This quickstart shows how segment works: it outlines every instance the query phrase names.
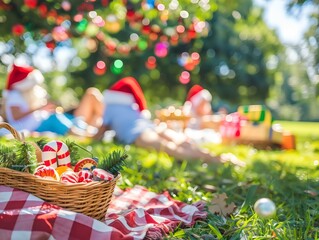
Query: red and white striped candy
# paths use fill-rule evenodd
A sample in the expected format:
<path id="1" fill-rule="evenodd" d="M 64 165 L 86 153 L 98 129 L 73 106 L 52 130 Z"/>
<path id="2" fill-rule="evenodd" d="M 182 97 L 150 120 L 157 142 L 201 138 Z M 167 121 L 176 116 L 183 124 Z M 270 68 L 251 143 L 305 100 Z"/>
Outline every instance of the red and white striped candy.
<path id="1" fill-rule="evenodd" d="M 113 179 L 115 177 L 112 174 L 102 169 L 96 168 L 95 168 L 92 173 L 93 173 L 93 180 L 100 181 L 109 181 Z"/>
<path id="2" fill-rule="evenodd" d="M 65 172 L 61 175 L 60 180 L 61 182 L 70 183 L 77 183 L 79 178 L 77 174 L 77 173 L 71 171 L 67 171 Z"/>
<path id="3" fill-rule="evenodd" d="M 80 170 L 78 173 L 78 182 L 84 182 L 89 179 L 91 180 L 93 178 L 93 174 L 88 170 Z"/>
<path id="4" fill-rule="evenodd" d="M 89 183 L 93 181 L 92 179 L 85 179 L 84 178 L 83 183 Z"/>
<path id="5" fill-rule="evenodd" d="M 47 179 L 55 180 L 59 181 L 60 179 L 59 175 L 58 174 L 54 168 L 50 166 L 41 165 L 35 169 L 34 174 L 36 176 L 38 176 Z"/>
<path id="6" fill-rule="evenodd" d="M 42 152 L 42 160 L 46 166 L 51 166 L 55 168 L 57 168 L 57 166 L 66 166 L 71 167 L 71 164 L 70 153 L 67 145 L 61 141 L 57 141 L 53 140 L 44 145 Z"/>

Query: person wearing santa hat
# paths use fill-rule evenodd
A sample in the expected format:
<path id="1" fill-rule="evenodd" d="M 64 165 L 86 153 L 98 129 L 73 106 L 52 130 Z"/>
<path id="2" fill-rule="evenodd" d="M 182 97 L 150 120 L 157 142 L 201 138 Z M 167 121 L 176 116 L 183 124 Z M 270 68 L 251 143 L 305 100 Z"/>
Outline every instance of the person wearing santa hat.
<path id="1" fill-rule="evenodd" d="M 90 106 L 99 109 L 101 119 L 103 106 L 102 97 L 98 100 L 94 95 L 97 91 L 90 89 L 84 96 L 79 106 L 74 112 L 74 116 L 61 113 L 57 113 L 57 106 L 49 101 L 47 92 L 43 86 L 44 81 L 44 77 L 40 71 L 30 66 L 21 66 L 13 64 L 12 68 L 8 75 L 6 86 L 3 92 L 3 114 L 7 122 L 17 130 L 17 131 L 26 130 L 30 132 L 52 132 L 59 135 L 65 135 L 69 133 L 77 135 L 85 135 L 86 131 L 80 128 L 78 123 L 88 120 L 83 116 L 86 111 L 88 116 L 92 114 Z"/>
<path id="2" fill-rule="evenodd" d="M 124 144 L 134 144 L 139 147 L 154 149 L 158 151 L 163 151 L 178 159 L 201 159 L 207 162 L 221 163 L 229 160 L 215 155 L 208 151 L 200 147 L 189 139 L 183 134 L 168 128 L 164 128 L 155 124 L 150 120 L 150 116 L 142 89 L 136 79 L 132 77 L 127 77 L 121 79 L 103 92 L 104 98 L 104 104 L 103 123 L 99 131 L 94 137 L 94 139 L 99 140 L 103 139 L 104 134 L 106 130 L 111 130 L 115 131 L 115 136 L 118 141 Z M 233 163 L 238 165 L 242 164 L 242 162 L 233 160 Z"/>
<path id="3" fill-rule="evenodd" d="M 192 118 L 189 123 L 189 127 L 193 128 L 198 129 L 202 128 L 201 124 L 204 118 L 213 114 L 211 103 L 212 101 L 212 96 L 210 92 L 199 85 L 194 85 L 189 91 L 187 95 L 186 100 L 183 107 L 183 111 L 187 114 L 191 116 Z"/>

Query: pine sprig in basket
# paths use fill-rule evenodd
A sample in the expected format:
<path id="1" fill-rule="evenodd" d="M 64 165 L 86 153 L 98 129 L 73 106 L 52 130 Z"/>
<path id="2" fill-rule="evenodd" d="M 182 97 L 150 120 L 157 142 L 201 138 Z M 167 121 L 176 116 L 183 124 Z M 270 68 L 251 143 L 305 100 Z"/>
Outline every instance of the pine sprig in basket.
<path id="1" fill-rule="evenodd" d="M 78 161 L 80 158 L 79 149 L 80 151 L 80 146 L 73 141 L 68 139 L 66 139 L 65 144 L 67 145 L 70 152 L 71 164 L 72 165 L 74 166 Z M 82 147 L 81 149 L 83 149 Z"/>
<path id="2" fill-rule="evenodd" d="M 98 166 L 98 167 L 107 171 L 114 175 L 115 175 L 119 174 L 122 169 L 126 166 L 126 160 L 128 156 L 128 154 L 123 150 L 114 150 L 101 160 L 99 161 Z"/>
<path id="3" fill-rule="evenodd" d="M 0 145 L 0 167 L 4 167 L 12 169 L 19 171 L 26 171 L 33 172 L 33 171 L 37 166 L 37 160 L 36 151 L 33 145 L 29 143 L 25 142 L 14 141 L 12 144 L 8 145 Z"/>
<path id="4" fill-rule="evenodd" d="M 17 148 L 17 158 L 20 159 L 26 159 L 25 163 L 26 162 L 27 163 L 25 167 L 27 167 L 29 172 L 33 173 L 33 172 L 38 165 L 36 153 L 36 151 L 33 145 L 27 142 L 23 142 L 19 145 L 21 146 Z"/>
<path id="5" fill-rule="evenodd" d="M 0 147 L 0 167 L 11 168 L 12 168 L 13 165 L 20 164 L 24 163 L 24 160 L 21 162 L 17 160 L 17 156 L 16 152 L 13 148 L 12 146 L 5 146 L 1 144 Z"/>

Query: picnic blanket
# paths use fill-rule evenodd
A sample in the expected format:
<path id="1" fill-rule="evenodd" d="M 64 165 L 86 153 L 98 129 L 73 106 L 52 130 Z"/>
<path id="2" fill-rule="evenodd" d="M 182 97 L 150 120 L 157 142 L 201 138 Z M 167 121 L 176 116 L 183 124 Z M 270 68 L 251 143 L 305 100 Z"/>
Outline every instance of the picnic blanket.
<path id="1" fill-rule="evenodd" d="M 141 186 L 136 186 L 130 189 L 122 190 L 116 187 L 113 198 L 105 218 L 104 222 L 99 221 L 85 215 L 66 210 L 42 200 L 29 193 L 16 189 L 4 186 L 0 186 L 0 236 L 1 240 L 14 239 L 12 240 L 39 239 L 61 240 L 84 239 L 102 240 L 113 239 L 111 240 L 122 239 L 132 240 L 139 239 L 161 239 L 165 234 L 179 226 L 191 226 L 199 219 L 205 219 L 207 215 L 204 202 L 198 202 L 194 204 L 188 204 L 172 199 L 167 192 L 160 194 L 152 192 Z"/>

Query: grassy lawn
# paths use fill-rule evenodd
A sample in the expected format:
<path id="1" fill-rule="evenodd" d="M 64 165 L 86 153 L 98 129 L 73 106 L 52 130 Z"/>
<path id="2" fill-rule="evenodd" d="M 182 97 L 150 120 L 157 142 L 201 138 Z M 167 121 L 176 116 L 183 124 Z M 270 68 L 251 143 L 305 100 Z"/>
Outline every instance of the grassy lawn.
<path id="1" fill-rule="evenodd" d="M 235 203 L 237 207 L 232 215 L 224 217 L 209 212 L 208 217 L 205 221 L 198 221 L 193 228 L 179 228 L 169 234 L 166 239 L 281 239 L 319 239 L 319 123 L 279 122 L 284 128 L 296 134 L 297 150 L 259 150 L 247 145 L 210 145 L 204 146 L 217 153 L 228 152 L 236 154 L 239 158 L 247 163 L 246 167 L 240 168 L 229 165 L 208 165 L 198 161 L 188 162 L 175 160 L 164 153 L 160 153 L 130 146 L 124 146 L 129 156 L 127 167 L 122 173 L 122 177 L 118 184 L 122 189 L 136 185 L 142 185 L 155 192 L 168 191 L 173 198 L 189 203 L 193 203 L 201 200 L 210 203 L 217 194 L 226 193 L 229 201 Z M 264 197 L 272 199 L 277 208 L 277 213 L 273 218 L 265 219 L 258 217 L 253 208 L 255 201 Z M 100 158 L 107 155 L 113 148 L 124 147 L 113 143 L 87 142 L 81 142 L 80 145 L 85 146 Z"/>
<path id="2" fill-rule="evenodd" d="M 297 144 L 297 150 L 259 150 L 246 145 L 234 146 L 213 145 L 205 146 L 216 152 L 232 152 L 248 164 L 245 168 L 238 168 L 227 164 L 222 166 L 203 164 L 199 161 L 190 162 L 174 160 L 163 153 L 152 152 L 130 146 L 125 148 L 130 155 L 128 166 L 122 174 L 122 180 L 118 183 L 121 188 L 131 187 L 136 184 L 145 186 L 149 189 L 156 192 L 168 191 L 176 199 L 189 203 L 203 200 L 209 203 L 217 194 L 226 193 L 228 197 L 228 201 L 236 203 L 237 209 L 231 216 L 223 217 L 210 213 L 206 221 L 199 222 L 192 228 L 179 228 L 170 234 L 166 239 L 319 239 L 319 123 L 278 122 L 285 128 L 296 134 Z M 277 207 L 277 215 L 270 219 L 262 219 L 255 214 L 253 207 L 256 200 L 263 197 L 271 198 Z M 102 156 L 117 145 L 111 144 L 96 144 L 91 145 L 98 156 Z"/>

